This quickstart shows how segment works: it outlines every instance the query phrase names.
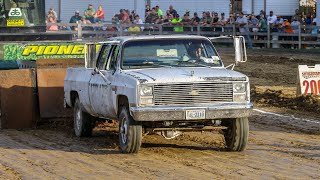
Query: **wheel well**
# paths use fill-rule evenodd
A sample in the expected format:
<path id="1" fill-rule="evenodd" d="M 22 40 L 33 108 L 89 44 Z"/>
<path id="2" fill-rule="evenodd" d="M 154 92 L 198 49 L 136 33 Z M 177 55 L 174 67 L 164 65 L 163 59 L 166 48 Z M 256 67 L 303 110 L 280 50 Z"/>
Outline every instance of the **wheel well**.
<path id="1" fill-rule="evenodd" d="M 71 99 L 71 104 L 73 107 L 76 99 L 76 98 L 80 97 L 78 96 L 78 92 L 74 91 L 71 91 L 70 97 Z"/>
<path id="2" fill-rule="evenodd" d="M 119 95 L 117 99 L 118 108 L 117 109 L 117 115 L 119 116 L 121 109 L 121 107 L 125 107 L 129 108 L 129 104 L 128 99 L 127 97 L 123 95 Z"/>

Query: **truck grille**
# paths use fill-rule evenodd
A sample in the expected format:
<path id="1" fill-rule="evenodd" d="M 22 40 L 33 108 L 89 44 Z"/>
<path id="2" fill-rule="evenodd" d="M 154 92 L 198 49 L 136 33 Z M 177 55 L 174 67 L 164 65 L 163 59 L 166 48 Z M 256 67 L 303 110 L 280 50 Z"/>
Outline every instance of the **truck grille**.
<path id="1" fill-rule="evenodd" d="M 154 85 L 154 91 L 155 105 L 188 105 L 200 103 L 203 104 L 203 103 L 226 102 L 233 102 L 233 87 L 232 83 L 189 83 L 187 84 L 178 84 Z"/>

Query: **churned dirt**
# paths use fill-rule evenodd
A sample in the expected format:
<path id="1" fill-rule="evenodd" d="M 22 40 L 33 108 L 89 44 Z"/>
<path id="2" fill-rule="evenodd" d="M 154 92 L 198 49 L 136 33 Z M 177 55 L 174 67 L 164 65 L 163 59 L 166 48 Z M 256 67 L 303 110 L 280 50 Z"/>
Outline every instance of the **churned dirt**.
<path id="1" fill-rule="evenodd" d="M 256 106 L 250 121 L 250 128 L 249 143 L 245 152 L 226 152 L 222 135 L 217 132 L 211 133 L 186 133 L 173 140 L 168 140 L 156 135 L 149 135 L 144 137 L 140 153 L 133 155 L 120 154 L 118 150 L 118 143 L 117 124 L 101 124 L 96 127 L 91 138 L 78 138 L 74 136 L 71 129 L 60 125 L 59 122 L 66 124 L 66 121 L 55 121 L 49 125 L 41 126 L 34 130 L 0 130 L 0 179 L 138 179 L 289 179 L 320 179 L 320 136 L 319 105 L 317 97 L 305 96 L 296 96 L 296 81 L 298 64 L 313 65 L 317 63 L 320 52 L 314 51 L 268 50 L 253 50 L 248 52 L 249 56 L 248 62 L 241 65 L 235 69 L 248 75 L 251 81 L 252 100 Z M 233 61 L 232 49 L 221 49 L 220 52 L 227 65 Z"/>

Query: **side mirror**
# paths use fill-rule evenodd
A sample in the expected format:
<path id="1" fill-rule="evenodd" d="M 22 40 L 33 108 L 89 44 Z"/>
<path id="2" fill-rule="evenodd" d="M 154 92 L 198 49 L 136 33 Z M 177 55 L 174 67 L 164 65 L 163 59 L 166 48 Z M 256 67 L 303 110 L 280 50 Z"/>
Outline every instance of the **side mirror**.
<path id="1" fill-rule="evenodd" d="M 84 46 L 85 52 L 85 67 L 88 68 L 94 68 L 96 65 L 96 54 L 97 56 L 96 49 L 96 44 L 85 44 L 85 48 Z"/>
<path id="2" fill-rule="evenodd" d="M 235 55 L 235 64 L 238 65 L 239 63 L 246 62 L 247 60 L 246 47 L 245 42 L 245 38 L 242 36 L 234 36 L 233 39 L 234 39 Z"/>

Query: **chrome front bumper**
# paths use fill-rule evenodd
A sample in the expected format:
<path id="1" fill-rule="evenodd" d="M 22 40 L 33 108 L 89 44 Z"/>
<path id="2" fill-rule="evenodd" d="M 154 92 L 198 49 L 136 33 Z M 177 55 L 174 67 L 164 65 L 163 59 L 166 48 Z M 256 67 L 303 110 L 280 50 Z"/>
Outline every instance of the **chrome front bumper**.
<path id="1" fill-rule="evenodd" d="M 164 121 L 171 120 L 173 121 L 186 120 L 186 110 L 194 110 L 201 109 L 206 111 L 205 119 L 208 120 L 217 119 L 232 118 L 236 118 L 249 117 L 253 108 L 253 104 L 238 104 L 220 104 L 207 106 L 181 107 L 172 106 L 168 107 L 131 107 L 130 112 L 133 118 L 137 121 Z"/>

